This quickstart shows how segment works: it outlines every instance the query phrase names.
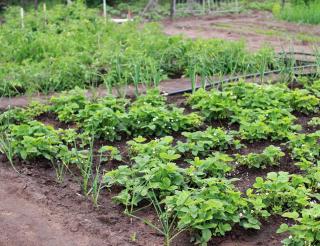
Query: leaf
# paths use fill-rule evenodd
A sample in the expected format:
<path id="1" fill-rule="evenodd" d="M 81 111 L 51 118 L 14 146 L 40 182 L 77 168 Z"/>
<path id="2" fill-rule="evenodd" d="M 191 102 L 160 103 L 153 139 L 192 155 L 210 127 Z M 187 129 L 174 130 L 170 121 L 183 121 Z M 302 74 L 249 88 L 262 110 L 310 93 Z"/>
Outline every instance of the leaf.
<path id="1" fill-rule="evenodd" d="M 288 231 L 289 227 L 287 224 L 281 224 L 280 228 L 277 230 L 277 233 L 283 233 Z"/>
<path id="2" fill-rule="evenodd" d="M 138 137 L 133 139 L 134 141 L 138 143 L 142 143 L 146 141 L 147 139 L 141 136 Z"/>
<path id="3" fill-rule="evenodd" d="M 281 216 L 288 218 L 296 220 L 298 217 L 299 219 L 299 213 L 295 212 L 287 212 L 285 213 Z"/>
<path id="4" fill-rule="evenodd" d="M 212 234 L 211 230 L 207 229 L 202 229 L 204 230 L 201 230 L 202 235 L 201 239 L 202 239 L 201 241 L 203 242 L 207 242 L 211 239 L 212 235 Z"/>

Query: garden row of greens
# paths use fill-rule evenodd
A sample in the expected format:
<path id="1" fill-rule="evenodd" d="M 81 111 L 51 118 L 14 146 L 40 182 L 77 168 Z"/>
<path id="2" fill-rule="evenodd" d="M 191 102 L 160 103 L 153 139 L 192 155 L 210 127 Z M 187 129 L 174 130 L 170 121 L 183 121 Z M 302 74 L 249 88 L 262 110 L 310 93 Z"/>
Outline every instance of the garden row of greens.
<path id="1" fill-rule="evenodd" d="M 200 89 L 187 97 L 186 102 L 195 112 L 186 114 L 183 109 L 166 103 L 166 98 L 154 90 L 132 101 L 110 97 L 92 100 L 86 98 L 84 92 L 78 89 L 51 99 L 50 104 L 46 105 L 35 103 L 24 109 L 18 108 L 10 109 L 0 115 L 1 134 L 0 149 L 14 167 L 16 158 L 28 160 L 48 159 L 56 170 L 58 179 L 62 181 L 65 170 L 76 168 L 80 172 L 82 188 L 85 195 L 91 195 L 96 205 L 102 188 L 118 186 L 122 187 L 121 193 L 114 197 L 115 201 L 124 205 L 126 214 L 136 218 L 135 209 L 149 201 L 159 215 L 160 225 L 144 221 L 165 236 L 167 246 L 181 231 L 192 230 L 195 236 L 194 241 L 204 245 L 214 236 L 224 235 L 237 224 L 246 228 L 259 229 L 263 219 L 275 214 L 293 219 L 296 223 L 292 227 L 283 223 L 278 232 L 290 231 L 291 236 L 284 241 L 284 245 L 316 245 L 320 243 L 319 235 L 320 227 L 319 223 L 320 209 L 319 202 L 320 172 L 320 144 L 319 117 L 313 117 L 309 124 L 314 130 L 310 133 L 300 133 L 301 126 L 294 123 L 296 118 L 292 113 L 299 112 L 312 117 L 318 113 L 320 104 L 320 81 L 310 81 L 303 79 L 299 81 L 303 89 L 290 90 L 285 84 L 260 85 L 241 82 L 222 85 L 222 90 L 214 89 L 208 92 Z M 240 166 L 246 166 L 250 168 L 263 168 L 274 165 L 280 165 L 285 154 L 285 150 L 295 164 L 301 171 L 297 174 L 282 172 L 271 172 L 264 178 L 257 178 L 255 183 L 244 194 L 235 187 L 233 171 Z M 245 144 L 261 140 L 282 141 L 281 148 L 273 145 L 267 146 L 261 153 L 237 154 L 230 154 L 229 150 L 245 148 Z M 56 129 L 39 121 L 39 116 L 54 114 L 58 121 L 72 125 L 71 129 Z M 135 138 L 127 142 L 127 155 L 111 144 L 121 138 L 126 139 Z M 210 127 L 215 120 L 226 120 L 230 126 L 235 126 L 238 130 Z M 116 169 L 102 173 L 102 167 L 112 162 L 120 164 Z M 96 139 L 107 140 L 110 145 L 100 146 L 96 152 Z M 181 132 L 182 136 L 177 142 L 170 134 Z M 154 136 L 161 137 L 149 141 Z"/>
<path id="2" fill-rule="evenodd" d="M 69 6 L 58 5 L 49 10 L 44 11 L 40 10 L 36 13 L 32 11 L 26 13 L 22 21 L 19 8 L 9 8 L 5 13 L 5 23 L 0 26 L 0 40 L 1 44 L 0 57 L 0 96 L 14 96 L 19 94 L 39 92 L 45 93 L 72 89 L 76 86 L 83 88 L 104 84 L 107 88 L 120 87 L 125 88 L 128 83 L 142 83 L 152 86 L 157 86 L 162 79 L 178 77 L 182 75 L 192 76 L 196 74 L 205 76 L 255 72 L 264 71 L 269 67 L 284 66 L 282 58 L 276 63 L 272 49 L 265 48 L 255 53 L 248 52 L 243 42 L 232 42 L 215 39 L 211 40 L 193 40 L 177 36 L 167 36 L 163 34 L 159 25 L 152 23 L 142 23 L 135 21 L 121 25 L 105 20 L 99 13 L 99 9 L 87 9 L 82 3 L 75 3 Z"/>

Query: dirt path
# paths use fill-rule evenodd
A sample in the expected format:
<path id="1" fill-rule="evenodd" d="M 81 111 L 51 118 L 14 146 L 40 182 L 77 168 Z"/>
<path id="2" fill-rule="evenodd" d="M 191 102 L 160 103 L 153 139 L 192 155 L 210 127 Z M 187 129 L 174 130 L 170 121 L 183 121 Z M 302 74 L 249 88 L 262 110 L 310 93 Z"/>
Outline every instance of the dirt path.
<path id="1" fill-rule="evenodd" d="M 76 181 L 69 177 L 63 184 L 56 183 L 53 170 L 41 167 L 19 167 L 20 175 L 7 166 L 0 162 L 0 246 L 106 246 L 149 245 L 160 246 L 162 242 L 162 238 L 154 234 L 150 228 L 139 221 L 131 221 L 128 217 L 123 215 L 123 208 L 112 203 L 110 192 L 101 199 L 101 207 L 94 208 L 90 199 L 86 198 L 81 195 L 80 187 Z M 148 244 L 149 240 L 153 244 Z"/>
<path id="2" fill-rule="evenodd" d="M 0 201 L 1 199 L 0 208 L 0 245 L 17 245 L 31 246 L 35 245 L 44 246 L 49 246 L 68 245 L 72 246 L 83 245 L 89 245 L 94 242 L 95 246 L 99 244 L 96 240 L 80 233 L 74 233 L 66 230 L 63 224 L 58 219 L 51 215 L 51 211 L 46 208 L 25 199 L 21 198 L 24 188 L 21 184 L 7 183 L 2 180 L 0 183 Z M 39 198 L 41 200 L 41 194 Z"/>
<path id="3" fill-rule="evenodd" d="M 65 245 L 76 246 L 99 245 L 106 245 L 103 241 L 95 238 L 91 235 L 87 235 L 80 232 L 76 232 L 77 228 L 75 226 L 72 231 L 67 228 L 62 220 L 53 213 L 49 208 L 44 205 L 47 197 L 43 194 L 35 192 L 29 193 L 29 182 L 26 180 L 21 181 L 21 177 L 11 172 L 6 172 L 2 167 L 0 170 L 0 212 L 0 246 L 20 246 L 18 245 L 31 246 L 52 246 Z"/>
<path id="4" fill-rule="evenodd" d="M 173 21 L 174 22 L 168 20 L 163 22 L 163 29 L 166 34 L 171 35 L 183 34 L 184 35 L 191 38 L 219 38 L 227 40 L 244 40 L 250 50 L 256 50 L 265 45 L 271 45 L 277 52 L 282 51 L 287 51 L 312 52 L 315 47 L 319 46 L 320 42 L 320 30 L 319 25 L 305 25 L 276 20 L 271 13 L 265 12 L 249 12 L 251 13 L 233 14 L 218 16 L 193 17 L 179 18 Z"/>

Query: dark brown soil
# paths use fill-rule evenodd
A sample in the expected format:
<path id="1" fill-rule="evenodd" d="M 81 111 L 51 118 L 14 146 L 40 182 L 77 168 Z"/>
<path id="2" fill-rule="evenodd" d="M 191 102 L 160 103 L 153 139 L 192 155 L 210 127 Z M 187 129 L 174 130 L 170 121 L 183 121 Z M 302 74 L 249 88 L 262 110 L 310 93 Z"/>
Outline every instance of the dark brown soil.
<path id="1" fill-rule="evenodd" d="M 9 166 L 1 162 L 0 167 L 0 228 L 2 233 L 0 235 L 0 245 L 16 246 L 23 245 L 41 245 L 45 246 L 50 245 L 54 246 L 63 245 L 135 245 L 162 245 L 162 238 L 156 235 L 150 228 L 139 221 L 131 219 L 123 215 L 123 207 L 116 205 L 111 202 L 111 197 L 116 194 L 106 190 L 101 196 L 100 207 L 95 208 L 89 198 L 84 197 L 81 193 L 81 189 L 76 178 L 68 175 L 62 185 L 55 181 L 55 172 L 51 169 L 39 168 L 32 165 L 17 166 L 20 174 L 15 173 Z M 147 211 L 146 211 L 148 218 L 154 216 Z"/>
<path id="2" fill-rule="evenodd" d="M 123 214 L 124 207 L 113 203 L 112 198 L 120 190 L 104 190 L 101 195 L 98 208 L 94 207 L 89 197 L 83 197 L 77 173 L 68 173 L 62 183 L 57 183 L 54 170 L 48 163 L 43 161 L 23 162 L 16 160 L 16 166 L 20 174 L 13 170 L 2 155 L 0 162 L 0 230 L 0 246 L 41 245 L 67 245 L 86 246 L 119 245 L 163 245 L 163 237 L 139 220 L 130 218 Z M 268 246 L 275 245 L 281 245 L 281 240 L 286 236 L 275 233 L 280 224 L 284 222 L 282 218 L 274 216 L 263 222 L 261 230 L 246 230 L 237 226 L 224 237 L 214 238 L 209 245 L 221 245 L 226 246 L 241 245 L 245 246 L 262 245 Z M 281 147 L 286 153 L 279 166 L 269 167 L 265 169 L 249 169 L 238 166 L 230 176 L 240 180 L 234 184 L 243 192 L 252 185 L 258 176 L 264 177 L 269 171 L 287 171 L 293 173 L 299 173 L 298 168 L 294 166 L 288 152 L 281 142 L 260 141 L 253 144 L 245 143 L 246 147 L 240 150 L 231 150 L 229 154 L 239 153 L 246 154 L 253 152 L 260 152 L 271 144 Z M 172 244 L 178 246 L 184 246 L 193 245 L 190 241 L 191 236 L 190 232 L 184 232 L 175 239 Z M 158 224 L 157 218 L 151 206 L 139 211 L 139 216 Z M 69 127 L 57 122 L 54 115 L 42 115 L 39 120 L 58 127 Z M 174 103 L 180 106 L 185 106 L 184 96 L 178 95 L 168 99 L 169 103 Z M 112 144 L 118 147 L 125 156 L 127 151 L 126 143 L 127 139 Z M 308 133 L 310 129 L 305 129 L 306 123 L 310 118 L 297 113 L 298 121 Z M 115 162 L 106 164 L 102 167 L 108 170 L 118 167 L 119 163 Z M 227 122 L 212 122 L 213 126 L 221 126 L 228 127 Z M 174 134 L 175 139 L 182 140 L 181 133 Z M 108 143 L 101 141 L 96 148 Z"/>

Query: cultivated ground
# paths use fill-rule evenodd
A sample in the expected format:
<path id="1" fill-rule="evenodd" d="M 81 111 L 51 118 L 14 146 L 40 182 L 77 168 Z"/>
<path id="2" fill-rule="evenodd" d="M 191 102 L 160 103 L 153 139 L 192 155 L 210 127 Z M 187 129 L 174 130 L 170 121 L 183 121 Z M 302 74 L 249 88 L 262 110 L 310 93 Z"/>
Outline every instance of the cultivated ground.
<path id="1" fill-rule="evenodd" d="M 68 174 L 63 184 L 57 183 L 54 171 L 47 163 L 21 163 L 17 165 L 20 174 L 16 173 L 4 159 L 0 160 L 0 246 L 72 246 L 141 245 L 146 246 L 163 245 L 163 238 L 148 226 L 137 220 L 132 220 L 123 214 L 123 207 L 113 204 L 111 199 L 118 191 L 104 192 L 101 196 L 100 207 L 95 209 L 90 201 L 81 195 L 81 189 L 76 176 Z M 320 26 L 297 25 L 274 20 L 270 14 L 256 12 L 251 14 L 230 15 L 217 17 L 189 18 L 179 19 L 173 22 L 167 21 L 163 22 L 164 30 L 167 34 L 183 34 L 189 37 L 218 38 L 233 40 L 245 39 L 250 49 L 257 49 L 266 43 L 275 47 L 277 51 L 288 50 L 293 46 L 295 51 L 311 52 L 315 44 L 320 44 Z M 210 245 L 230 246 L 279 245 L 284 235 L 279 236 L 274 232 L 282 222 L 279 218 L 272 217 L 263 224 L 261 231 L 247 231 L 237 228 L 223 238 L 216 238 Z M 289 160 L 285 158 L 279 167 L 261 172 L 239 173 L 234 175 L 247 181 L 239 184 L 239 188 L 245 189 L 253 183 L 255 178 L 273 170 L 290 170 L 288 165 Z M 192 245 L 189 241 L 189 235 L 185 233 L 175 241 L 173 245 Z M 141 212 L 141 216 L 157 222 L 151 208 Z M 244 153 L 258 150 L 262 147 L 258 145 L 244 151 Z M 169 99 L 178 104 L 182 99 L 178 97 Z M 300 117 L 301 124 L 308 120 Z M 20 104 L 27 103 L 27 99 Z"/>
<path id="2" fill-rule="evenodd" d="M 233 14 L 218 16 L 194 17 L 178 18 L 172 22 L 168 20 L 163 22 L 164 32 L 170 35 L 182 34 L 191 38 L 219 38 L 229 40 L 244 40 L 250 50 L 256 50 L 266 45 L 271 45 L 277 52 L 284 51 L 312 52 L 315 46 L 319 46 L 320 42 L 320 30 L 319 26 L 292 23 L 276 20 L 271 13 L 265 12 L 251 12 L 249 13 Z"/>

